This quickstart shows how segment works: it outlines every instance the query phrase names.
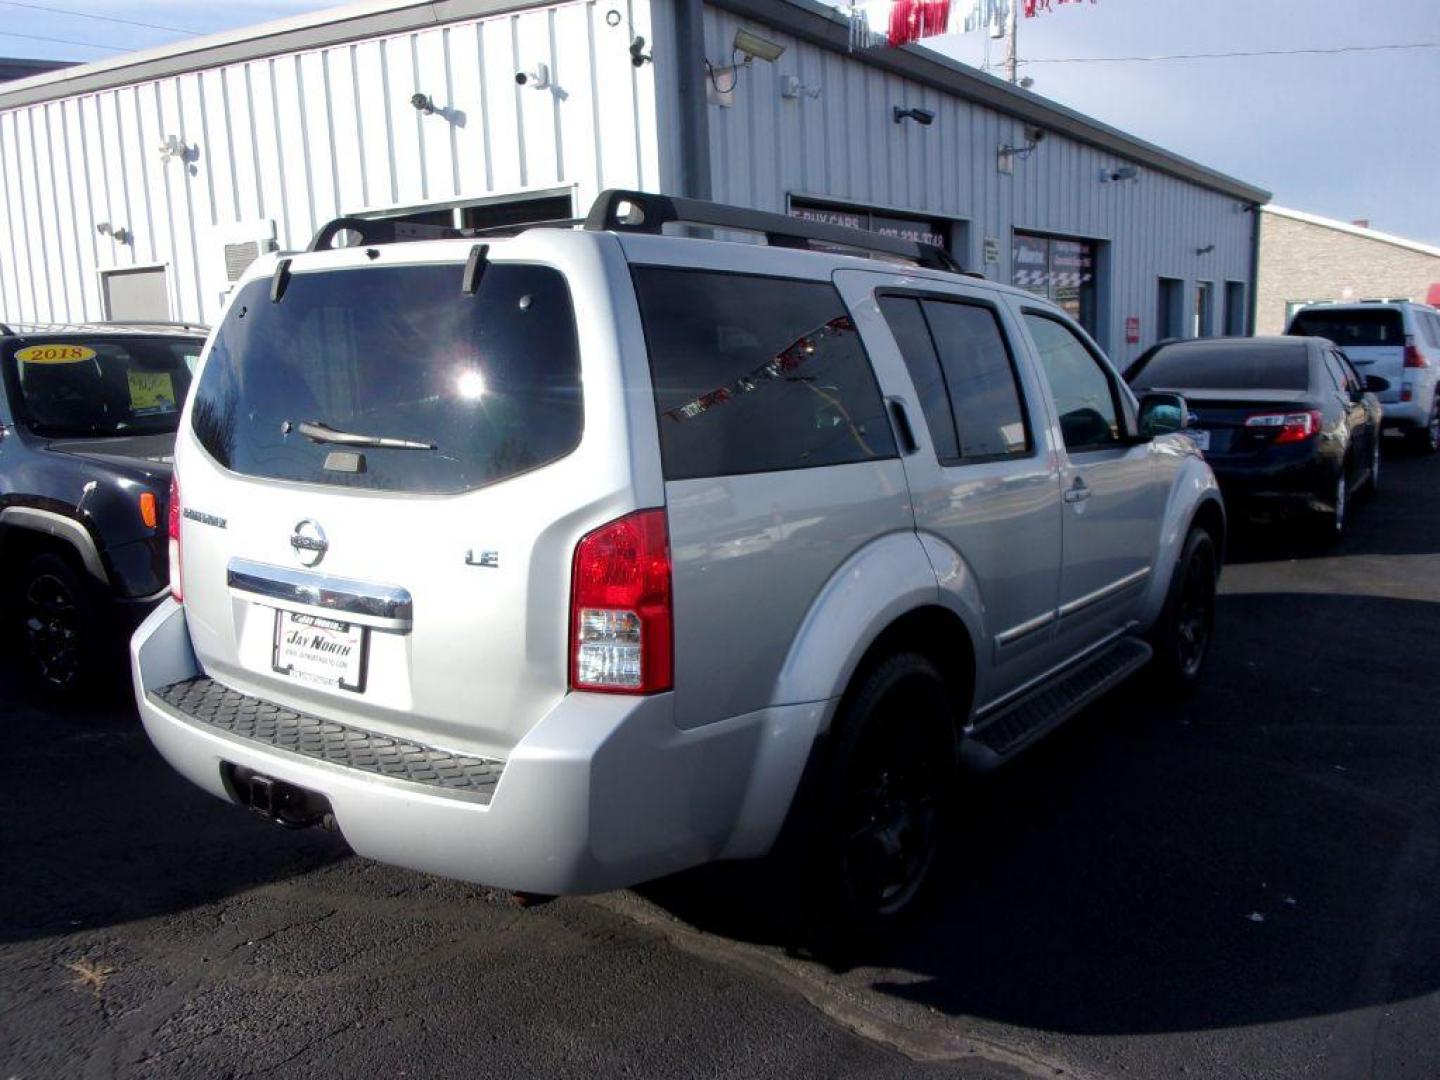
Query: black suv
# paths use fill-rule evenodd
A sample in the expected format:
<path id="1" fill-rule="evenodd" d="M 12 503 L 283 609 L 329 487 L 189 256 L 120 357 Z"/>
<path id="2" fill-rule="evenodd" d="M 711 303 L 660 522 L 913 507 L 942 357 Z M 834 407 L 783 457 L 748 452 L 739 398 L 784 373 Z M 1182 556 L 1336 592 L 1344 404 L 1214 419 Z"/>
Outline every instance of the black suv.
<path id="1" fill-rule="evenodd" d="M 77 696 L 123 656 L 128 634 L 167 590 L 167 512 L 175 430 L 207 330 L 189 324 L 0 325 L 0 607 L 6 630 L 40 689 L 56 697 Z"/>

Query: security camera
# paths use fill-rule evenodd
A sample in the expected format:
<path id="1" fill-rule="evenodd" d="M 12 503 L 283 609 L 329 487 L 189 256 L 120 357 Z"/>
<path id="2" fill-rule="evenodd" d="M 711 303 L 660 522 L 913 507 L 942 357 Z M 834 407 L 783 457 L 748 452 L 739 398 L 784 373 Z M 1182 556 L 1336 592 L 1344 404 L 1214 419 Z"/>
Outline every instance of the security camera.
<path id="1" fill-rule="evenodd" d="M 1046 130 L 1037 127 L 1027 128 L 1026 134 L 1029 141 L 1037 144 L 1043 141 L 1046 136 Z"/>
<path id="2" fill-rule="evenodd" d="M 522 87 L 529 86 L 535 89 L 545 90 L 550 84 L 550 74 L 548 65 L 539 62 L 531 72 L 519 71 L 514 76 L 516 85 Z"/>
<path id="3" fill-rule="evenodd" d="M 428 95 L 418 92 L 411 96 L 410 103 L 416 110 L 427 115 L 433 115 L 437 110 L 432 100 Z"/>
<path id="4" fill-rule="evenodd" d="M 892 108 L 892 116 L 895 123 L 899 124 L 907 119 L 911 119 L 923 126 L 930 126 L 936 118 L 936 112 L 918 107 L 906 108 L 897 105 Z"/>
<path id="5" fill-rule="evenodd" d="M 636 35 L 630 43 L 629 50 L 632 65 L 637 68 L 643 67 L 645 63 L 650 62 L 652 57 L 644 52 L 646 40 L 642 35 Z"/>

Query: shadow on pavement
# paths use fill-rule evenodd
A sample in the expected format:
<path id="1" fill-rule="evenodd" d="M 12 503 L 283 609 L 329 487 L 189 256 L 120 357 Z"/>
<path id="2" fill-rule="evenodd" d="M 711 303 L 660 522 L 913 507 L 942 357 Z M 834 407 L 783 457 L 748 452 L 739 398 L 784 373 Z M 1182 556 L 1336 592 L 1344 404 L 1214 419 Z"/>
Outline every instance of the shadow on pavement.
<path id="1" fill-rule="evenodd" d="M 152 748 L 123 690 L 111 696 L 104 707 L 57 709 L 33 700 L 19 689 L 20 679 L 8 668 L 0 668 L 0 708 L 9 750 L 0 772 L 0 858 L 5 894 L 0 907 L 0 942 L 27 940 L 177 912 L 224 897 L 253 886 L 289 877 L 346 856 L 348 848 L 338 837 L 318 830 L 282 836 L 277 828 L 205 794 L 175 773 Z"/>
<path id="2" fill-rule="evenodd" d="M 846 980 L 950 1014 L 1075 1034 L 1136 1034 L 1261 1024 L 1401 1000 L 1440 988 L 1440 925 L 1412 926 L 1410 912 L 1427 910 L 1440 860 L 1440 725 L 1435 710 L 1440 671 L 1417 671 L 1408 652 L 1375 649 L 1376 626 L 1392 641 L 1434 641 L 1440 629 L 1440 604 L 1349 597 L 1251 595 L 1222 598 L 1217 649 L 1208 681 L 1194 696 L 1178 704 L 1147 698 L 1141 687 L 1124 688 L 995 775 L 970 779 L 960 797 L 960 826 L 932 910 L 904 941 L 854 950 Z M 774 898 L 712 870 L 647 889 L 650 897 L 701 928 L 773 946 L 780 932 L 764 909 Z"/>

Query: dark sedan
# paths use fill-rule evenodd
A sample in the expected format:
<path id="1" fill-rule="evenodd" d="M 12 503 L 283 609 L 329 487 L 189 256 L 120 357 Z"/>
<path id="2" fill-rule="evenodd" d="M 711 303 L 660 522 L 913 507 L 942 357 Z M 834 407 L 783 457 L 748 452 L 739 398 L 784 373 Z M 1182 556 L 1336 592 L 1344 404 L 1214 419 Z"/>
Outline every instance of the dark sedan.
<path id="1" fill-rule="evenodd" d="M 1365 484 L 1376 485 L 1379 477 L 1381 408 L 1373 392 L 1375 383 L 1359 376 L 1343 353 L 1326 339 L 1311 337 L 1261 337 L 1253 338 L 1208 338 L 1162 343 L 1148 350 L 1125 374 L 1136 393 L 1161 390 L 1183 393 L 1192 412 L 1189 431 L 1205 454 L 1233 510 L 1257 518 L 1303 518 L 1315 524 L 1322 538 L 1334 538 L 1342 532 L 1351 496 Z"/>

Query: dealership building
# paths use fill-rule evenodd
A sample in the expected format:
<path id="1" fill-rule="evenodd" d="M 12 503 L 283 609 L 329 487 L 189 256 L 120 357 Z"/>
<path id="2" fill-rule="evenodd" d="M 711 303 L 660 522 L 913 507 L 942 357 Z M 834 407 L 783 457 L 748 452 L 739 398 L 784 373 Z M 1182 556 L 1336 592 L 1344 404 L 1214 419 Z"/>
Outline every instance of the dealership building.
<path id="1" fill-rule="evenodd" d="M 1254 324 L 1260 208 L 1269 194 L 919 46 L 857 48 L 843 16 L 814 0 L 584 0 L 544 4 L 508 0 L 370 1 L 27 78 L 0 85 L 0 320 L 69 322 L 107 318 L 214 322 L 239 273 L 263 250 L 303 248 L 323 223 L 338 216 L 384 214 L 431 224 L 487 225 L 582 216 L 599 191 L 615 186 L 682 194 L 937 241 L 970 270 L 1049 296 L 1070 310 L 1122 363 L 1158 337 L 1247 332 Z"/>

